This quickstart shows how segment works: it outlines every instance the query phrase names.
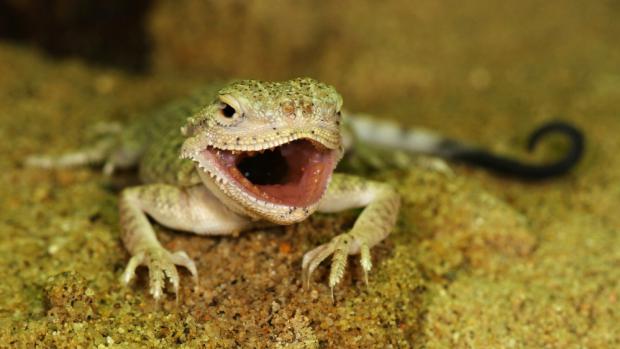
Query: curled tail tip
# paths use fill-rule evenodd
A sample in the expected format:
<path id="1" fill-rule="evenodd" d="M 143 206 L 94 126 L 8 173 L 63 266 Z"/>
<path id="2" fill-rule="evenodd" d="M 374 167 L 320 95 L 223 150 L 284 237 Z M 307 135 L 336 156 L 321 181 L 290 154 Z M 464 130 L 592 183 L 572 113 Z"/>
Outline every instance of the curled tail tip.
<path id="1" fill-rule="evenodd" d="M 557 133 L 566 135 L 571 141 L 573 147 L 582 151 L 584 147 L 584 135 L 581 130 L 572 124 L 561 120 L 556 120 L 554 121 L 548 122 L 542 125 L 532 132 L 532 133 L 529 137 L 527 147 L 528 151 L 532 151 L 544 136 L 551 133 Z"/>
<path id="2" fill-rule="evenodd" d="M 576 165 L 583 156 L 585 145 L 585 137 L 582 131 L 574 125 L 564 121 L 559 120 L 555 120 L 542 125 L 531 134 L 528 140 L 527 151 L 533 151 L 537 145 L 546 135 L 554 133 L 563 135 L 567 137 L 571 143 L 569 149 L 563 158 L 557 161 L 557 165 L 559 169 L 558 174 L 562 174 L 568 171 Z"/>

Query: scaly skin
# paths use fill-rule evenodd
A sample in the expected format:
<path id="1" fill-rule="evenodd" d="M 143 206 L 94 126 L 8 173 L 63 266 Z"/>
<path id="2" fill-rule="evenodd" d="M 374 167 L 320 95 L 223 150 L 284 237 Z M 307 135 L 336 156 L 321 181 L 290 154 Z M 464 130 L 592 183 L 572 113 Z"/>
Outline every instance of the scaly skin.
<path id="1" fill-rule="evenodd" d="M 372 267 L 370 249 L 388 236 L 395 223 L 399 208 L 399 195 L 388 185 L 352 176 L 332 173 L 343 152 L 341 113 L 342 98 L 332 87 L 308 78 L 302 78 L 284 82 L 239 81 L 218 89 L 210 88 L 179 104 L 174 104 L 120 132 L 112 132 L 90 148 L 58 158 L 36 157 L 29 159 L 29 164 L 47 167 L 74 165 L 82 163 L 105 163 L 105 170 L 109 173 L 115 168 L 138 164 L 143 185 L 124 189 L 119 199 L 120 221 L 123 242 L 132 256 L 121 278 L 126 285 L 133 279 L 137 267 L 144 264 L 149 270 L 150 292 L 157 301 L 162 297 L 166 277 L 172 284 L 176 295 L 180 286 L 176 266 L 185 266 L 195 278 L 198 272 L 193 262 L 184 251 L 168 252 L 158 241 L 147 215 L 164 226 L 203 235 L 228 235 L 270 224 L 290 224 L 304 220 L 314 212 L 336 212 L 353 208 L 365 207 L 351 230 L 308 252 L 303 256 L 302 273 L 305 284 L 309 283 L 312 272 L 328 256 L 333 255 L 329 284 L 332 289 L 339 283 L 345 270 L 347 254 L 360 254 L 361 264 L 366 274 Z M 243 185 L 223 159 L 234 159 L 236 165 L 244 158 L 255 156 L 251 151 L 264 151 L 270 149 L 280 152 L 291 168 L 298 166 L 300 173 L 296 180 L 282 179 L 282 186 L 308 184 L 308 200 L 293 205 L 287 195 L 279 191 L 264 194 L 259 184 L 247 182 L 262 195 Z M 305 155 L 315 160 L 292 160 Z M 286 155 L 287 148 L 293 155 Z M 302 161 L 301 165 L 292 161 Z"/>

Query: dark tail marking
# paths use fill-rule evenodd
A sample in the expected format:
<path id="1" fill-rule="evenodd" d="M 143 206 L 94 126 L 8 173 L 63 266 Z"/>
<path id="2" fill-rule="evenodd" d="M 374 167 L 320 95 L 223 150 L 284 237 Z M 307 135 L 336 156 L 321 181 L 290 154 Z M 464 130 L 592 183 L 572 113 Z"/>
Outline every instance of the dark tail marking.
<path id="1" fill-rule="evenodd" d="M 462 161 L 466 163 L 485 168 L 500 173 L 530 180 L 536 180 L 549 178 L 559 176 L 568 172 L 579 161 L 583 154 L 584 148 L 584 136 L 582 132 L 574 126 L 562 121 L 554 121 L 543 125 L 534 131 L 530 136 L 528 142 L 528 151 L 532 151 L 544 136 L 553 133 L 557 133 L 565 135 L 571 142 L 570 148 L 566 155 L 561 159 L 547 164 L 530 164 L 521 162 L 517 160 L 493 154 L 485 150 L 477 149 L 465 149 L 452 154 L 450 158 Z"/>

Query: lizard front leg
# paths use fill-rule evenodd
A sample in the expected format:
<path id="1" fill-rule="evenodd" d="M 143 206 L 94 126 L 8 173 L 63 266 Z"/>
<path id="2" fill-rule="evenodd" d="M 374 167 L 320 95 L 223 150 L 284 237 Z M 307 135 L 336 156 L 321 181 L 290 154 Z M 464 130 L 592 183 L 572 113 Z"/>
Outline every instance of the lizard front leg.
<path id="1" fill-rule="evenodd" d="M 135 269 L 142 264 L 149 269 L 149 278 L 150 292 L 156 300 L 161 299 L 166 276 L 170 281 L 177 295 L 180 281 L 176 268 L 177 264 L 186 267 L 197 281 L 197 272 L 195 264 L 184 251 L 169 252 L 160 244 L 146 215 L 147 214 L 160 223 L 170 228 L 207 235 L 228 235 L 245 229 L 252 225 L 250 221 L 233 213 L 221 205 L 217 199 L 204 187 L 200 185 L 185 188 L 181 188 L 165 184 L 152 184 L 125 189 L 121 194 L 119 205 L 121 231 L 123 243 L 132 256 L 120 280 L 127 285 L 135 275 Z"/>
<path id="2" fill-rule="evenodd" d="M 319 212 L 337 212 L 347 209 L 365 207 L 349 232 L 335 237 L 328 243 L 322 245 L 306 253 L 303 258 L 302 269 L 304 282 L 309 285 L 310 277 L 312 273 L 324 259 L 333 254 L 332 264 L 329 279 L 329 285 L 332 290 L 342 278 L 346 265 L 347 255 L 359 253 L 367 283 L 367 274 L 372 266 L 370 254 L 370 249 L 388 236 L 395 224 L 400 206 L 400 197 L 394 188 L 387 184 L 368 180 L 350 175 L 334 174 L 326 193 L 318 208 Z"/>

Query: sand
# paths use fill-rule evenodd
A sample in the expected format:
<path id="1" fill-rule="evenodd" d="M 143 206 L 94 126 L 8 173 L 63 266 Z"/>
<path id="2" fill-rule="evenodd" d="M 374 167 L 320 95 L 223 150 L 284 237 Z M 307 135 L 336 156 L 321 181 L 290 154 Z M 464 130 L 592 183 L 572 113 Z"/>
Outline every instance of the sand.
<path id="1" fill-rule="evenodd" d="M 0 347 L 266 347 L 309 348 L 356 347 L 492 348 L 611 348 L 620 346 L 620 216 L 616 213 L 620 204 L 620 106 L 620 47 L 617 43 L 620 27 L 614 22 L 620 9 L 612 3 L 582 4 L 524 2 L 501 5 L 480 1 L 457 8 L 452 3 L 417 2 L 415 6 L 392 0 L 377 9 L 365 2 L 335 20 L 340 7 L 323 5 L 327 20 L 322 32 L 316 27 L 320 21 L 303 10 L 287 19 L 307 28 L 295 37 L 300 52 L 312 46 L 317 57 L 294 56 L 286 41 L 293 35 L 273 38 L 272 47 L 265 48 L 255 37 L 242 52 L 249 58 L 247 66 L 219 55 L 207 56 L 215 47 L 229 53 L 248 32 L 272 37 L 276 29 L 254 33 L 279 15 L 254 4 L 236 20 L 253 19 L 225 39 L 219 26 L 199 31 L 199 2 L 185 1 L 173 9 L 163 3 L 154 8 L 149 26 L 155 42 L 152 71 L 141 75 L 91 65 L 77 58 L 53 59 L 33 48 L 0 42 L 0 180 Z M 331 82 L 344 94 L 346 107 L 413 126 L 420 125 L 460 139 L 466 139 L 502 153 L 538 162 L 558 155 L 566 147 L 561 139 L 551 139 L 531 155 L 523 150 L 528 133 L 540 122 L 560 117 L 579 125 L 587 135 L 587 152 L 578 167 L 565 177 L 539 182 L 525 182 L 465 166 L 423 157 L 413 159 L 405 166 L 371 171 L 351 166 L 347 169 L 395 184 L 403 198 L 402 214 L 393 235 L 372 250 L 374 267 L 366 287 L 358 260 L 352 256 L 343 282 L 336 288 L 334 304 L 327 284 L 328 262 L 318 269 L 309 290 L 301 286 L 301 258 L 305 252 L 350 228 L 358 212 L 314 216 L 299 225 L 248 232 L 236 237 L 198 237 L 157 226 L 158 237 L 169 250 L 183 249 L 196 261 L 200 274 L 198 286 L 184 270 L 178 301 L 171 294 L 158 305 L 146 292 L 146 270 L 140 270 L 138 282 L 126 289 L 118 280 L 129 256 L 120 243 L 116 202 L 119 189 L 136 181 L 131 171 L 109 179 L 96 167 L 48 171 L 23 167 L 22 161 L 29 153 L 62 153 L 87 141 L 89 125 L 106 120 L 125 122 L 216 77 L 282 78 L 308 74 Z M 190 21 L 179 20 L 180 13 L 198 13 Z M 216 30 L 219 39 L 196 44 Z M 216 7 L 213 13 L 232 16 L 225 6 Z M 279 58 L 261 66 L 270 52 Z"/>

